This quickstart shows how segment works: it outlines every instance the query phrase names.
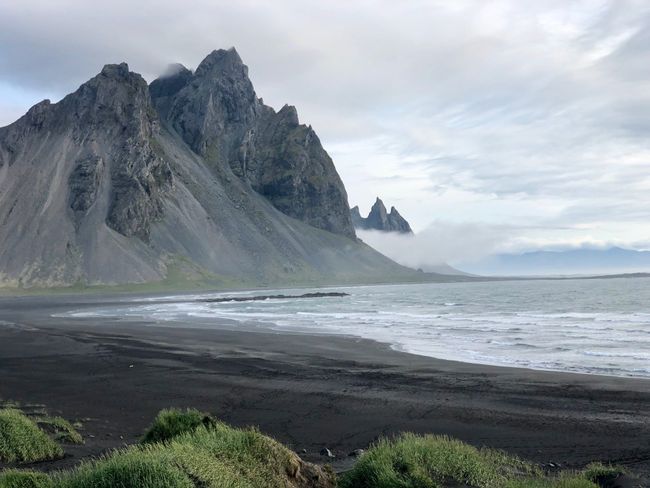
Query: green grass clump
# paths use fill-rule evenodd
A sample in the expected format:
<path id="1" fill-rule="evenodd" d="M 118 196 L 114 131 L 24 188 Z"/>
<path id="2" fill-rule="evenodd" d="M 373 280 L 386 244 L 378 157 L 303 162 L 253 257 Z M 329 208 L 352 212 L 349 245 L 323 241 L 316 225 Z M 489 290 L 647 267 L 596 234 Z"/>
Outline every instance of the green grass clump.
<path id="1" fill-rule="evenodd" d="M 37 419 L 37 423 L 41 428 L 49 433 L 51 433 L 56 441 L 71 444 L 83 444 L 83 438 L 70 422 L 61 417 L 43 417 Z"/>
<path id="2" fill-rule="evenodd" d="M 71 472 L 54 475 L 54 485 L 60 488 L 137 488 L 194 488 L 195 486 L 191 479 L 176 466 L 167 462 L 155 453 L 136 449 L 128 449 L 96 461 L 85 463 Z"/>
<path id="3" fill-rule="evenodd" d="M 75 469 L 48 475 L 27 471 L 7 470 L 0 474 L 0 488 L 302 488 L 333 488 L 337 482 L 331 471 L 304 462 L 292 451 L 253 428 L 241 429 L 233 428 L 196 410 L 167 409 L 160 412 L 147 432 L 142 443 L 121 449 L 97 459 L 84 462 Z M 465 486 L 475 488 L 598 488 L 598 484 L 618 476 L 620 469 L 600 464 L 591 464 L 583 472 L 566 472 L 549 475 L 534 465 L 494 449 L 478 449 L 462 442 L 445 436 L 403 434 L 397 438 L 381 440 L 360 457 L 353 469 L 339 478 L 339 488 L 436 488 Z M 15 409 L 0 410 L 0 441 L 6 430 L 2 428 L 2 417 L 11 418 L 12 432 L 17 431 L 21 440 L 24 436 L 14 425 L 28 425 L 45 439 L 52 442 L 30 419 Z M 47 425 L 66 430 L 70 424 L 55 417 Z"/>
<path id="4" fill-rule="evenodd" d="M 440 488 L 446 486 L 466 485 L 478 488 L 597 488 L 597 486 L 583 474 L 565 474 L 555 477 L 546 476 L 538 467 L 497 450 L 487 449 L 478 449 L 460 441 L 443 436 L 404 434 L 392 440 L 381 440 L 362 456 L 352 470 L 341 477 L 339 487 L 344 488 Z"/>
<path id="5" fill-rule="evenodd" d="M 17 409 L 1 409 L 0 414 L 0 460 L 8 463 L 21 462 L 33 462 L 63 457 L 63 452 L 60 446 L 51 439 L 30 419 Z"/>
<path id="6" fill-rule="evenodd" d="M 480 488 L 503 488 L 515 472 L 533 474 L 534 470 L 531 466 L 517 459 L 493 450 L 480 450 L 456 440 L 443 436 L 404 434 L 393 440 L 381 440 L 360 458 L 352 471 L 342 479 L 341 486 L 347 488 L 430 488 L 442 486 L 449 481 L 466 484 Z"/>
<path id="7" fill-rule="evenodd" d="M 587 466 L 583 472 L 583 476 L 587 479 L 595 483 L 602 483 L 606 481 L 615 479 L 624 474 L 626 471 L 619 467 L 600 463 L 592 463 Z"/>
<path id="8" fill-rule="evenodd" d="M 32 471 L 11 470 L 0 472 L 0 488 L 54 488 L 51 479 L 46 474 Z"/>
<path id="9" fill-rule="evenodd" d="M 234 429 L 220 422 L 211 427 L 200 427 L 194 433 L 182 435 L 169 443 L 166 455 L 171 456 L 188 473 L 207 487 L 231 486 L 235 488 L 277 488 L 293 486 L 288 481 L 299 473 L 300 463 L 298 456 L 279 443 L 253 429 Z"/>
<path id="10" fill-rule="evenodd" d="M 184 433 L 192 432 L 199 426 L 213 422 L 209 415 L 194 409 L 189 409 L 183 410 L 171 408 L 160 411 L 146 432 L 142 439 L 142 443 L 164 442 Z"/>
<path id="11" fill-rule="evenodd" d="M 294 488 L 300 486 L 315 486 L 310 484 L 300 484 L 315 474 L 323 479 L 331 475 L 320 469 L 303 465 L 297 455 L 279 443 L 253 429 L 235 429 L 213 419 L 205 426 L 201 415 L 201 423 L 190 431 L 176 434 L 159 442 L 149 442 L 116 451 L 109 456 L 85 463 L 71 471 L 58 473 L 52 476 L 54 486 L 62 488 L 106 488 L 110 487 L 131 488 Z M 159 417 L 169 418 L 169 411 L 163 411 Z"/>

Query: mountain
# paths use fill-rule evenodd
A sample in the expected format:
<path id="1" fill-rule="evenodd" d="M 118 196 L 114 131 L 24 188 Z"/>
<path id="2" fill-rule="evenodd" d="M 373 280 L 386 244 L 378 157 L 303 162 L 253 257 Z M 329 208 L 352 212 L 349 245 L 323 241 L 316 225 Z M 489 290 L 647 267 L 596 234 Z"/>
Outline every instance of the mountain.
<path id="1" fill-rule="evenodd" d="M 246 69 L 235 49 L 213 51 L 193 72 L 178 64 L 172 73 L 148 85 L 140 75 L 130 71 L 126 64 L 106 65 L 99 74 L 57 103 L 41 101 L 14 123 L 0 129 L 0 285 L 21 287 L 142 283 L 190 277 L 225 283 L 276 283 L 364 281 L 386 279 L 410 279 L 416 272 L 396 264 L 356 239 L 343 182 L 312 128 L 299 123 L 295 108 L 287 105 L 277 112 L 257 98 Z"/>
<path id="2" fill-rule="evenodd" d="M 358 206 L 353 207 L 350 211 L 352 222 L 355 228 L 370 230 L 377 230 L 389 232 L 395 232 L 411 234 L 413 233 L 409 224 L 399 213 L 393 206 L 389 214 L 382 200 L 378 196 L 369 214 L 366 218 L 362 217 Z"/>
<path id="3" fill-rule="evenodd" d="M 473 263 L 458 264 L 457 267 L 472 273 L 487 275 L 519 276 L 528 275 L 532 276 L 549 275 L 586 275 L 624 273 L 632 273 L 650 271 L 650 252 L 624 249 L 616 247 L 608 249 L 579 249 L 563 251 L 538 251 L 519 254 L 502 254 L 488 257 Z"/>

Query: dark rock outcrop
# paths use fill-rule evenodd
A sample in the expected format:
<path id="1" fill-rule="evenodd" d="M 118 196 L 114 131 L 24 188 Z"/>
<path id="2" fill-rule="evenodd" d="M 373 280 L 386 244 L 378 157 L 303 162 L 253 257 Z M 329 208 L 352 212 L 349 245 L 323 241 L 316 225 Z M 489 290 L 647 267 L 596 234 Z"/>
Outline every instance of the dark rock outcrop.
<path id="1" fill-rule="evenodd" d="M 352 221 L 355 228 L 370 230 L 377 230 L 389 232 L 412 233 L 412 230 L 409 224 L 399 213 L 393 206 L 388 213 L 385 206 L 381 199 L 377 198 L 375 203 L 372 207 L 368 217 L 364 218 L 361 215 L 358 206 L 353 207 L 350 211 Z"/>
<path id="2" fill-rule="evenodd" d="M 273 295 L 264 295 L 235 297 L 225 297 L 202 299 L 197 300 L 198 302 L 213 303 L 242 302 L 249 301 L 283 300 L 286 299 L 299 299 L 322 298 L 329 298 L 333 297 L 340 298 L 349 296 L 349 294 L 341 292 L 315 292 L 313 293 L 307 293 L 300 295 L 287 295 L 283 294 Z"/>
<path id="3" fill-rule="evenodd" d="M 91 155 L 82 158 L 76 161 L 68 179 L 70 207 L 75 213 L 75 218 L 78 222 L 83 218 L 91 207 L 95 203 L 102 179 L 104 170 L 103 161 L 99 156 Z"/>
<path id="4" fill-rule="evenodd" d="M 300 125 L 295 108 L 286 105 L 278 113 L 258 99 L 247 75 L 247 68 L 234 50 L 212 52 L 193 73 L 180 65 L 150 85 L 125 64 L 107 65 L 99 74 L 57 103 L 40 102 L 13 124 L 0 128 L 0 286 L 56 286 L 76 284 L 110 284 L 158 281 L 183 272 L 221 282 L 255 283 L 375 281 L 383 277 L 410 279 L 414 272 L 391 261 L 355 239 L 345 190 L 332 162 L 311 127 Z"/>
<path id="5" fill-rule="evenodd" d="M 354 206 L 354 207 L 350 209 L 351 220 L 354 227 L 364 229 L 365 227 L 365 218 L 362 217 L 358 206 Z"/>

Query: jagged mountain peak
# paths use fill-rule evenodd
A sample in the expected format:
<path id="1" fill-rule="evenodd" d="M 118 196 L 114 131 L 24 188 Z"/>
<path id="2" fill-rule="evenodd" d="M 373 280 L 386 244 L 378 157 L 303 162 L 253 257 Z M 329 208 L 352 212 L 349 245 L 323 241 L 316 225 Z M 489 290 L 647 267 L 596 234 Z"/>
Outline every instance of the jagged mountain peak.
<path id="1" fill-rule="evenodd" d="M 100 73 L 102 75 L 105 77 L 118 79 L 121 78 L 126 78 L 130 76 L 131 72 L 130 72 L 128 64 L 124 62 L 117 64 L 105 64 Z"/>
<path id="2" fill-rule="evenodd" d="M 247 74 L 247 70 L 235 49 L 213 51 L 201 63 L 193 75 L 183 74 L 183 80 L 176 77 L 155 80 L 150 88 L 153 101 L 165 124 L 178 134 L 193 151 L 210 161 L 216 169 L 227 167 L 238 177 L 267 199 L 282 212 L 316 227 L 354 238 L 355 234 L 348 211 L 346 191 L 333 164 L 312 128 L 300 124 L 296 107 L 287 104 L 277 112 L 259 99 Z"/>
<path id="3" fill-rule="evenodd" d="M 285 104 L 277 114 L 278 118 L 288 123 L 296 126 L 300 125 L 297 111 L 296 107 L 291 105 Z"/>
<path id="4" fill-rule="evenodd" d="M 377 230 L 389 232 L 412 233 L 410 225 L 399 213 L 395 207 L 391 206 L 390 214 L 386 209 L 384 202 L 378 196 L 370 211 L 366 219 L 361 216 L 358 206 L 356 206 L 349 211 L 355 228 L 371 230 Z"/>
<path id="5" fill-rule="evenodd" d="M 39 125 L 43 123 L 44 119 L 49 112 L 52 105 L 51 101 L 48 98 L 37 103 L 30 108 L 25 115 L 25 116 L 18 120 L 30 121 L 28 123 L 34 126 Z"/>
<path id="6" fill-rule="evenodd" d="M 45 99 L 37 103 L 30 108 L 27 113 L 36 113 L 44 109 L 45 109 L 51 105 L 51 100 L 49 99 Z"/>
<path id="7" fill-rule="evenodd" d="M 148 85 L 142 76 L 138 73 L 130 71 L 127 63 L 121 63 L 119 64 L 108 64 L 103 67 L 100 73 L 81 85 L 78 90 L 66 96 L 62 101 L 63 105 L 68 101 L 83 98 L 92 98 L 95 104 L 88 107 L 93 110 L 98 110 L 105 106 L 111 106 L 122 103 L 126 97 L 138 96 L 144 99 L 149 99 Z"/>
<path id="8" fill-rule="evenodd" d="M 158 78 L 164 78 L 168 77 L 175 76 L 182 73 L 191 73 L 191 70 L 189 69 L 181 63 L 172 63 L 167 66 L 165 71 Z"/>
<path id="9" fill-rule="evenodd" d="M 216 73 L 241 74 L 246 77 L 248 76 L 248 69 L 234 47 L 226 50 L 222 49 L 214 50 L 203 59 L 197 68 L 195 74 L 198 76 L 204 76 Z"/>
<path id="10" fill-rule="evenodd" d="M 371 208 L 371 214 L 377 213 L 378 214 L 386 214 L 387 210 L 383 201 L 378 197 L 377 197 L 375 202 Z"/>

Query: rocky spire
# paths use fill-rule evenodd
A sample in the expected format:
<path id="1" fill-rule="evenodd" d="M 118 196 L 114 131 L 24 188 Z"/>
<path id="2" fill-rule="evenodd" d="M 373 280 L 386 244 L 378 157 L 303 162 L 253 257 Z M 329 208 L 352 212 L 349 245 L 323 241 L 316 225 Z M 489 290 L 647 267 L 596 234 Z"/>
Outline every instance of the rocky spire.
<path id="1" fill-rule="evenodd" d="M 360 214 L 358 206 L 356 206 L 350 210 L 352 220 L 356 228 L 391 232 L 408 233 L 412 233 L 410 225 L 399 213 L 393 206 L 389 214 L 382 200 L 378 196 L 367 218 L 363 218 Z"/>
<path id="2" fill-rule="evenodd" d="M 393 205 L 389 214 L 388 219 L 393 230 L 403 233 L 413 233 L 409 223 L 402 217 Z"/>
<path id="3" fill-rule="evenodd" d="M 237 76 L 248 77 L 248 69 L 233 46 L 227 50 L 221 49 L 212 51 L 198 66 L 195 73 L 196 76 L 208 76 L 216 73 L 223 74 L 228 74 L 232 76 Z"/>
<path id="4" fill-rule="evenodd" d="M 382 200 L 378 197 L 377 197 L 366 220 L 367 226 L 372 229 L 383 230 L 393 230 L 388 228 L 388 214 L 385 206 Z"/>
<path id="5" fill-rule="evenodd" d="M 355 205 L 350 211 L 352 222 L 355 228 L 364 228 L 365 219 L 361 216 L 359 207 Z"/>

